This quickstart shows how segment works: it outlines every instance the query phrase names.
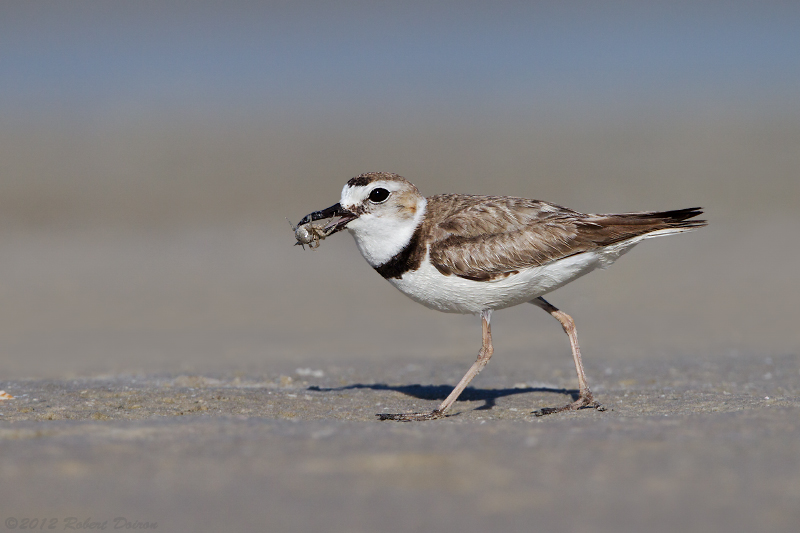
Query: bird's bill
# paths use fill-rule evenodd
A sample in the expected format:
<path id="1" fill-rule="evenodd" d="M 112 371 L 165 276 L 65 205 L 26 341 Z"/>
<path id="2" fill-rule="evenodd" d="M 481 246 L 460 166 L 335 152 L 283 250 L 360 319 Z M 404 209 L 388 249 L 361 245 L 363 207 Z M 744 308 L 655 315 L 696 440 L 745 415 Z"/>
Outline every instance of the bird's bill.
<path id="1" fill-rule="evenodd" d="M 334 219 L 325 226 L 325 231 L 332 230 L 329 234 L 335 233 L 345 228 L 348 223 L 357 218 L 356 214 L 342 207 L 339 202 L 328 208 L 308 214 L 299 221 L 298 226 L 319 220 L 328 219 Z"/>

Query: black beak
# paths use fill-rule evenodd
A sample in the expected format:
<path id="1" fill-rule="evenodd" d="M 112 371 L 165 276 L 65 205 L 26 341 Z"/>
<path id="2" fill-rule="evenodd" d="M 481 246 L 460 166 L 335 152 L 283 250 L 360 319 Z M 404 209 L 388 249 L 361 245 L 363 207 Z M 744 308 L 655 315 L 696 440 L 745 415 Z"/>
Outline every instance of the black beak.
<path id="1" fill-rule="evenodd" d="M 356 214 L 343 208 L 338 203 L 330 207 L 319 211 L 313 212 L 305 216 L 298 222 L 298 226 L 318 220 L 340 217 L 339 219 L 325 226 L 326 231 L 333 228 L 332 234 L 344 229 L 349 222 L 357 218 Z"/>

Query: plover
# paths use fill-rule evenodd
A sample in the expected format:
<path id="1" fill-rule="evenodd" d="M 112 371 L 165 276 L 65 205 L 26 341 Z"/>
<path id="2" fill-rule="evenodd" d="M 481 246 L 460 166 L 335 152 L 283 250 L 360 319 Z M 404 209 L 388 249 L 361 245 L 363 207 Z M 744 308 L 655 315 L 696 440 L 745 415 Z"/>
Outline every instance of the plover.
<path id="1" fill-rule="evenodd" d="M 372 171 L 350 179 L 343 188 L 340 202 L 326 209 L 307 214 L 296 227 L 331 218 L 321 231 L 326 237 L 346 228 L 350 231 L 363 257 L 383 277 L 413 300 L 438 311 L 480 315 L 482 323 L 482 345 L 476 361 L 458 384 L 437 409 L 429 413 L 378 414 L 381 420 L 430 420 L 443 417 L 470 382 L 485 367 L 493 353 L 490 323 L 492 311 L 528 302 L 542 308 L 558 320 L 569 337 L 579 385 L 578 399 L 562 407 L 540 409 L 539 414 L 601 406 L 593 399 L 583 367 L 574 321 L 571 317 L 545 300 L 544 295 L 598 268 L 607 267 L 641 241 L 648 238 L 685 232 L 706 225 L 706 221 L 693 218 L 703 213 L 700 208 L 613 214 L 585 214 L 547 202 L 516 197 L 446 194 L 424 197 L 413 184 L 397 174 Z"/>

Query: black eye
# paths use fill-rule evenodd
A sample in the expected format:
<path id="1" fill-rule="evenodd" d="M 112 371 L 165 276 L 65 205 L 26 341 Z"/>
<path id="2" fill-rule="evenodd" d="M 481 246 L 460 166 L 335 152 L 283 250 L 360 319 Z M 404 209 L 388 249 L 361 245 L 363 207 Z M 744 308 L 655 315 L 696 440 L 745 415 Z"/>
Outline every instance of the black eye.
<path id="1" fill-rule="evenodd" d="M 369 196 L 369 200 L 374 203 L 380 203 L 384 201 L 389 197 L 390 193 L 387 189 L 381 188 L 375 188 L 370 192 Z"/>

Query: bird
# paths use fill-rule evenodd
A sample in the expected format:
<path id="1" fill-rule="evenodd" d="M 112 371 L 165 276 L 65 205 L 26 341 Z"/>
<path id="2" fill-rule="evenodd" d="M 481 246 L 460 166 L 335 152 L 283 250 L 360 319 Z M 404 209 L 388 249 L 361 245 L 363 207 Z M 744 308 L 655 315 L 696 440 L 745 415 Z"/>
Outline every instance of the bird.
<path id="1" fill-rule="evenodd" d="M 542 415 L 588 408 L 603 409 L 590 390 L 582 361 L 575 323 L 572 317 L 545 300 L 543 296 L 594 270 L 607 267 L 641 241 L 649 238 L 687 232 L 707 225 L 707 221 L 694 218 L 704 213 L 700 207 L 663 211 L 648 211 L 617 214 L 586 214 L 548 202 L 517 197 L 456 194 L 443 194 L 426 197 L 409 181 L 397 174 L 385 172 L 368 172 L 349 179 L 343 187 L 339 202 L 326 209 L 309 213 L 297 225 L 298 229 L 308 227 L 323 239 L 346 228 L 351 233 L 362 256 L 375 271 L 411 299 L 429 308 L 443 312 L 479 315 L 482 323 L 482 343 L 477 359 L 454 389 L 434 411 L 421 413 L 383 413 L 375 415 L 381 420 L 420 421 L 444 418 L 463 391 L 493 356 L 491 312 L 528 302 L 542 309 L 558 320 L 569 338 L 579 386 L 577 399 L 563 406 L 540 408 L 535 414 Z M 318 220 L 330 220 L 320 228 Z"/>

